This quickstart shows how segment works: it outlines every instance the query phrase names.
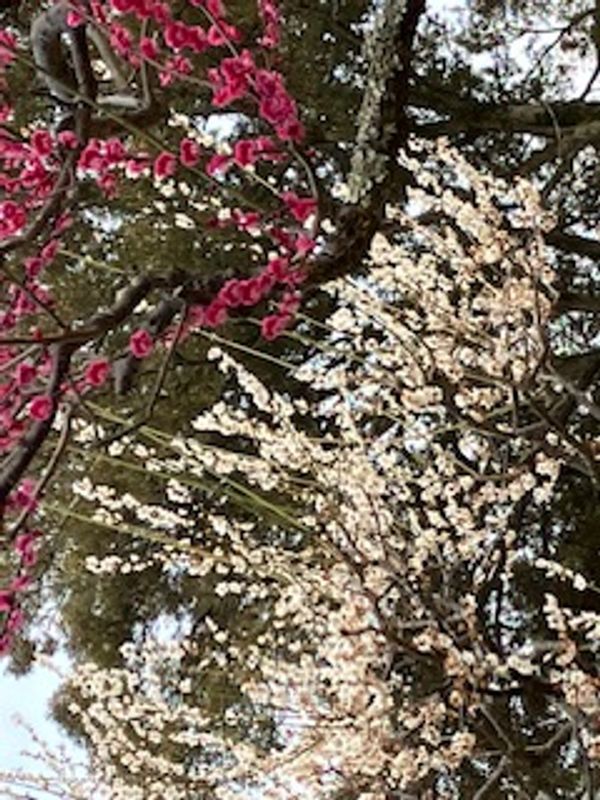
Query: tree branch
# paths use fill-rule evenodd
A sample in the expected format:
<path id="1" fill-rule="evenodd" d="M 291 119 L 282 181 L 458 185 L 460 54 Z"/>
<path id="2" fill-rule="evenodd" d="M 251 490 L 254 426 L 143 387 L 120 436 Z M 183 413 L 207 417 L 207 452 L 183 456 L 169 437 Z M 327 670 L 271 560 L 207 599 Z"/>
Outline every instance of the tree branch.
<path id="1" fill-rule="evenodd" d="M 559 229 L 555 229 L 544 234 L 544 238 L 547 243 L 559 249 L 579 255 L 588 257 L 594 259 L 600 259 L 600 242 L 581 236 L 566 233 Z"/>
<path id="2" fill-rule="evenodd" d="M 382 219 L 386 201 L 391 197 L 400 202 L 411 176 L 397 166 L 396 157 L 399 150 L 407 141 L 411 128 L 407 113 L 414 41 L 417 26 L 425 7 L 425 0 L 406 0 L 404 4 L 391 0 L 386 0 L 379 7 L 373 29 L 368 35 L 365 45 L 365 54 L 369 67 L 363 99 L 358 117 L 358 129 L 352 161 L 352 169 L 348 181 L 351 200 L 356 205 L 345 205 L 339 216 L 337 233 L 330 238 L 323 252 L 309 267 L 308 284 L 314 286 L 356 271 L 359 266 Z"/>
<path id="3" fill-rule="evenodd" d="M 470 99 L 466 100 L 457 99 L 447 92 L 438 91 L 418 83 L 409 93 L 409 104 L 419 108 L 433 109 L 448 117 L 449 120 L 419 125 L 415 124 L 415 130 L 421 135 L 428 136 L 462 132 L 467 133 L 487 133 L 491 132 L 526 133 L 553 138 L 555 134 L 557 124 L 562 131 L 571 131 L 580 128 L 580 135 L 589 137 L 592 127 L 595 135 L 600 119 L 600 102 L 569 101 L 553 103 L 499 104 L 479 103 Z"/>

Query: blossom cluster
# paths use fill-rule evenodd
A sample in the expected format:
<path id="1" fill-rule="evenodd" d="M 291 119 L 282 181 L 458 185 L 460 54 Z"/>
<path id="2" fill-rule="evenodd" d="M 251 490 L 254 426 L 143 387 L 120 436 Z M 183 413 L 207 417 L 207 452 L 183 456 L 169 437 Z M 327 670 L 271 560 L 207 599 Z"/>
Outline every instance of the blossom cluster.
<path id="1" fill-rule="evenodd" d="M 281 41 L 281 15 L 274 0 L 260 0 L 256 7 L 263 33 L 253 43 L 233 21 L 223 0 L 191 0 L 180 8 L 155 0 L 117 0 L 83 3 L 73 0 L 65 20 L 70 27 L 88 26 L 110 43 L 122 68 L 130 71 L 129 85 L 141 93 L 153 71 L 165 93 L 178 83 L 210 86 L 213 110 L 219 113 L 234 106 L 248 119 L 248 131 L 226 145 L 211 149 L 196 123 L 183 130 L 168 126 L 153 140 L 131 122 L 114 114 L 111 133 L 95 135 L 95 125 L 110 129 L 111 111 L 104 117 L 99 105 L 88 131 L 65 122 L 56 129 L 36 121 L 15 134 L 14 122 L 20 112 L 10 77 L 26 44 L 7 28 L 0 31 L 0 253 L 11 253 L 16 268 L 2 279 L 0 319 L 0 368 L 6 377 L 0 388 L 0 454 L 9 454 L 30 429 L 48 432 L 65 399 L 70 401 L 106 387 L 115 353 L 76 347 L 69 374 L 58 376 L 55 350 L 48 339 L 61 340 L 56 331 L 85 326 L 80 318 L 64 321 L 52 287 L 75 219 L 89 225 L 89 218 L 68 207 L 80 185 L 92 181 L 109 201 L 120 197 L 128 182 L 150 180 L 159 197 L 183 172 L 193 184 L 192 195 L 228 195 L 230 184 L 259 180 L 270 187 L 270 205 L 257 211 L 250 200 L 231 207 L 227 224 L 251 242 L 259 238 L 265 242 L 263 266 L 247 274 L 227 280 L 209 302 L 189 308 L 184 331 L 222 326 L 232 313 L 260 306 L 262 335 L 273 340 L 292 324 L 300 304 L 306 259 L 316 245 L 317 201 L 310 175 L 295 163 L 294 149 L 305 138 L 298 107 L 287 89 L 283 75 L 274 68 L 271 52 Z M 172 341 L 170 331 L 159 341 L 148 325 L 126 321 L 122 329 L 129 341 L 129 352 L 137 359 L 149 358 L 157 348 Z M 6 507 L 11 514 L 18 505 L 11 494 Z M 279 177 L 271 179 L 268 172 L 276 166 Z M 164 94 L 166 117 L 171 98 Z M 246 198 L 236 189 L 238 203 Z"/>
<path id="2" fill-rule="evenodd" d="M 197 778 L 219 800 L 233 800 L 252 792 L 269 797 L 327 797 L 352 786 L 366 797 L 421 792 L 439 780 L 451 787 L 470 775 L 483 787 L 502 755 L 502 736 L 491 751 L 488 720 L 494 713 L 493 699 L 516 695 L 533 680 L 551 688 L 540 728 L 549 749 L 572 724 L 572 711 L 562 713 L 555 699 L 577 713 L 578 739 L 571 744 L 596 760 L 600 752 L 596 724 L 600 703 L 596 677 L 578 659 L 581 646 L 595 652 L 600 624 L 598 613 L 573 609 L 548 590 L 543 608 L 522 613 L 516 606 L 515 574 L 522 566 L 568 583 L 580 594 L 591 588 L 590 579 L 539 555 L 539 546 L 514 524 L 515 514 L 546 509 L 571 448 L 552 433 L 535 449 L 515 429 L 514 393 L 524 407 L 544 359 L 544 330 L 550 321 L 553 274 L 540 236 L 547 221 L 529 184 L 508 185 L 479 173 L 441 142 L 414 147 L 422 165 L 409 214 L 391 206 L 387 212 L 393 235 L 374 237 L 367 278 L 338 280 L 326 288 L 339 301 L 311 355 L 292 369 L 294 379 L 311 387 L 311 397 L 269 388 L 224 346 L 211 348 L 208 358 L 236 387 L 235 400 L 222 399 L 194 419 L 195 435 L 170 440 L 148 430 L 145 443 L 122 442 L 125 471 L 134 455 L 163 487 L 171 507 L 160 515 L 154 497 L 133 496 L 86 478 L 74 487 L 99 524 L 132 534 L 145 526 L 157 542 L 156 561 L 114 556 L 88 559 L 87 568 L 96 575 L 127 575 L 159 562 L 167 574 L 184 574 L 238 610 L 226 618 L 205 617 L 192 638 L 183 624 L 173 644 L 177 668 L 162 670 L 163 649 L 156 637 L 126 645 L 123 668 L 103 670 L 80 667 L 72 678 L 83 698 L 72 706 L 91 744 L 93 774 L 110 796 L 183 797 Z M 232 699 L 215 719 L 208 697 L 192 703 L 193 689 L 226 675 Z M 250 715 L 257 732 L 266 715 L 278 733 L 272 745 L 250 735 L 241 740 L 220 733 L 223 724 L 244 725 Z M 187 782 L 166 739 L 173 734 L 195 764 Z M 249 637 L 244 612 L 260 609 L 260 633 Z M 153 652 L 155 680 L 140 683 Z M 420 214 L 440 220 L 439 228 L 419 221 Z M 527 626 L 528 615 L 538 613 L 539 630 Z M 210 764 L 196 754 L 219 753 Z M 141 702 L 148 722 L 138 722 Z M 522 745 L 534 755 L 539 743 Z"/>
<path id="3" fill-rule="evenodd" d="M 31 585 L 35 566 L 38 558 L 38 540 L 41 534 L 40 530 L 26 530 L 16 536 L 12 547 L 14 557 L 17 563 L 16 568 L 16 574 L 6 588 L 0 589 L 0 611 L 5 617 L 3 632 L 0 638 L 0 656 L 9 652 L 15 635 L 23 625 L 24 617 L 20 602 L 21 597 Z M 17 496 L 17 501 L 26 506 L 34 501 L 25 493 L 29 486 L 24 486 Z"/>

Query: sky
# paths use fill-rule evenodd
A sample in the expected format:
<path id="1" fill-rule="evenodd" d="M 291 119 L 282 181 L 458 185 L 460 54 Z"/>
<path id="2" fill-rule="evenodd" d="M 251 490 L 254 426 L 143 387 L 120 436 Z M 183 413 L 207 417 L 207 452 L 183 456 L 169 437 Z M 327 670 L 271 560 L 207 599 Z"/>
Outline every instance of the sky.
<path id="1" fill-rule="evenodd" d="M 20 716 L 38 731 L 48 731 L 43 736 L 57 739 L 58 732 L 55 725 L 46 717 L 46 709 L 53 692 L 58 688 L 59 678 L 47 668 L 36 666 L 28 676 L 18 678 L 4 673 L 0 679 L 0 767 L 4 769 L 16 766 L 26 766 L 19 752 L 27 742 L 27 733 L 15 727 L 15 716 Z"/>
<path id="2" fill-rule="evenodd" d="M 37 664 L 28 675 L 17 677 L 0 671 L 0 773 L 17 769 L 40 772 L 40 765 L 27 756 L 24 751 L 36 752 L 39 748 L 31 740 L 28 730 L 16 722 L 20 717 L 27 726 L 32 728 L 40 738 L 51 750 L 55 750 L 60 746 L 66 747 L 66 752 L 76 761 L 82 761 L 82 752 L 62 732 L 59 726 L 50 718 L 48 711 L 50 700 L 62 681 L 58 671 L 67 674 L 70 665 L 64 655 L 59 652 L 53 657 L 54 670 L 42 664 Z M 37 795 L 31 795 L 32 799 Z"/>

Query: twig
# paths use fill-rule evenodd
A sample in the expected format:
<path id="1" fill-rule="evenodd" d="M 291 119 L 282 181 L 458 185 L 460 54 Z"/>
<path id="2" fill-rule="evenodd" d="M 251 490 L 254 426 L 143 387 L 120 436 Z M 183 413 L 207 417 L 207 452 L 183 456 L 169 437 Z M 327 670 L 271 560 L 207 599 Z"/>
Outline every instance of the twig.
<path id="1" fill-rule="evenodd" d="M 35 422 L 10 453 L 0 471 L 0 510 L 4 511 L 6 501 L 10 493 L 15 487 L 50 432 L 56 413 L 56 408 L 61 392 L 62 384 L 69 370 L 73 349 L 67 345 L 61 344 L 52 349 L 52 371 L 46 394 L 52 402 L 52 408 L 50 416 L 46 419 Z"/>
<path id="2" fill-rule="evenodd" d="M 478 790 L 473 797 L 473 800 L 481 800 L 500 778 L 508 763 L 508 756 L 504 754 L 496 767 L 482 786 Z"/>
<path id="3" fill-rule="evenodd" d="M 167 350 L 165 357 L 162 362 L 149 403 L 142 418 L 113 435 L 103 439 L 100 444 L 107 446 L 121 438 L 136 431 L 151 420 L 155 407 L 161 393 L 169 366 L 171 362 L 185 323 L 188 309 L 184 308 L 177 326 L 173 340 Z"/>
<path id="4" fill-rule="evenodd" d="M 499 724 L 485 705 L 481 705 L 480 710 L 483 715 L 491 725 L 499 739 L 504 742 L 506 748 L 509 753 L 514 751 L 514 746 Z"/>
<path id="5" fill-rule="evenodd" d="M 41 497 L 49 481 L 55 472 L 69 439 L 73 406 L 68 406 L 65 412 L 65 418 L 59 439 L 45 470 L 44 474 L 33 491 L 31 500 L 7 532 L 8 541 L 12 542 L 15 538 L 25 523 L 32 511 L 36 501 Z"/>
<path id="6" fill-rule="evenodd" d="M 25 282 L 14 274 L 11 269 L 0 261 L 0 270 L 10 282 L 19 287 L 36 306 L 38 306 L 60 326 L 63 330 L 67 330 L 68 326 L 61 319 L 58 315 L 46 302 L 42 300 L 29 288 Z"/>
<path id="7" fill-rule="evenodd" d="M 568 734 L 573 734 L 574 725 L 572 721 L 569 721 L 555 732 L 547 741 L 539 744 L 529 745 L 526 749 L 525 747 L 526 752 L 541 755 L 545 754 L 552 750 L 554 746 L 564 741 L 568 738 Z"/>

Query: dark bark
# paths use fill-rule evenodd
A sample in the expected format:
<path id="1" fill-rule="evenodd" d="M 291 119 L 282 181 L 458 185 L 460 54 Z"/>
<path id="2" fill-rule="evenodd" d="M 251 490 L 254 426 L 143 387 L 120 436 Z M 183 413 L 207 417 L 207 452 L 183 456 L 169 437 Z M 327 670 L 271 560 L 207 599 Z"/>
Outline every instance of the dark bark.
<path id="1" fill-rule="evenodd" d="M 369 146 L 387 159 L 388 169 L 386 179 L 374 186 L 361 206 L 345 206 L 338 217 L 337 231 L 328 241 L 323 253 L 310 265 L 308 283 L 313 286 L 359 271 L 372 239 L 381 224 L 386 202 L 391 199 L 402 201 L 411 176 L 396 165 L 396 153 L 405 145 L 412 130 L 408 109 L 415 35 L 419 21 L 425 9 L 425 0 L 408 0 L 395 43 L 398 59 L 397 66 L 387 82 L 384 101 L 385 111 L 381 116 L 378 128 L 373 134 Z"/>

